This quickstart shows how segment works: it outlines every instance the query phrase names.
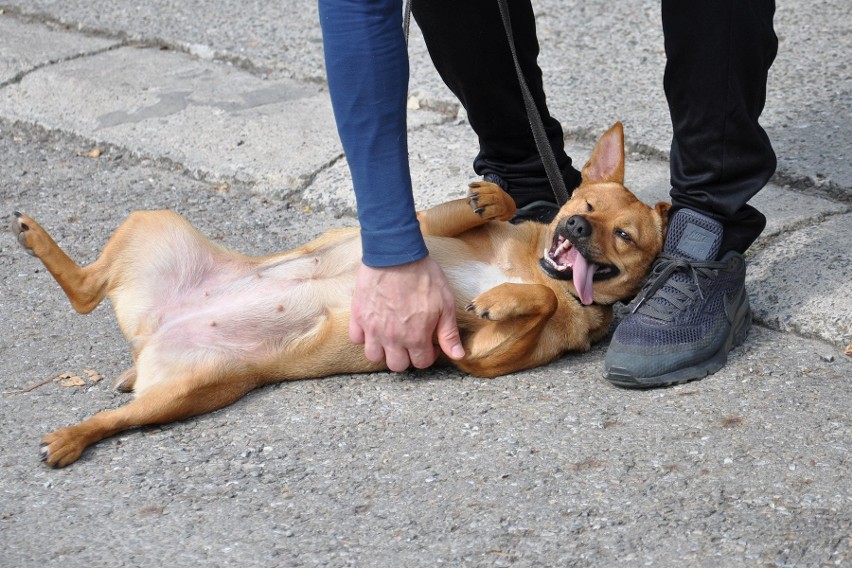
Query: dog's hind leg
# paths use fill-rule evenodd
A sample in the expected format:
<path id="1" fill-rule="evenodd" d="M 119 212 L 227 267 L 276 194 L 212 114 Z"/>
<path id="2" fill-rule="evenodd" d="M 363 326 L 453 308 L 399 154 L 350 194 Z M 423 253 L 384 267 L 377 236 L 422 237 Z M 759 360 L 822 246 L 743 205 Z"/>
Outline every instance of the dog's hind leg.
<path id="1" fill-rule="evenodd" d="M 81 313 L 90 313 L 106 295 L 108 275 L 101 259 L 85 268 L 79 266 L 62 250 L 45 230 L 33 219 L 16 211 L 11 230 L 16 234 L 18 242 L 31 254 L 39 258 L 63 289 L 75 310 Z"/>
<path id="2" fill-rule="evenodd" d="M 148 388 L 132 402 L 118 409 L 103 411 L 76 425 L 59 429 L 42 438 L 41 459 L 50 467 L 64 467 L 76 461 L 88 446 L 124 430 L 143 426 L 169 423 L 216 410 L 234 402 L 256 386 L 248 381 L 230 381 L 224 382 L 210 379 L 209 375 L 188 377 L 162 381 Z"/>
<path id="3" fill-rule="evenodd" d="M 117 391 L 126 393 L 133 392 L 137 376 L 137 372 L 135 367 L 131 367 L 120 374 L 112 383 L 112 388 Z"/>

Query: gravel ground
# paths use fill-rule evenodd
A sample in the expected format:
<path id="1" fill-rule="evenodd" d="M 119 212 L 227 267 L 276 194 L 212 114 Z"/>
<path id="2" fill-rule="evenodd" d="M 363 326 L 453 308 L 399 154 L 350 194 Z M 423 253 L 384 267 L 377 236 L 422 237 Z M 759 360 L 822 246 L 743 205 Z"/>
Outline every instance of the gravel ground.
<path id="1" fill-rule="evenodd" d="M 0 338 L 0 390 L 10 393 L 64 373 L 99 372 L 106 380 L 68 388 L 56 382 L 0 398 L 0 525 L 2 566 L 616 566 L 840 566 L 852 561 L 849 455 L 852 363 L 825 344 L 757 327 L 724 370 L 704 381 L 655 391 L 623 391 L 601 380 L 604 348 L 566 357 L 549 366 L 492 380 L 473 379 L 449 368 L 404 374 L 383 373 L 294 382 L 263 388 L 224 410 L 181 423 L 125 433 L 89 449 L 79 462 L 63 470 L 48 470 L 37 459 L 38 439 L 43 434 L 130 399 L 110 389 L 109 382 L 131 362 L 107 304 L 87 316 L 76 316 L 50 276 L 9 237 L 0 239 L 0 302 L 7 324 Z M 90 263 L 122 218 L 134 208 L 175 208 L 217 241 L 251 254 L 290 247 L 329 227 L 355 221 L 254 195 L 249 187 L 206 182 L 168 162 L 143 159 L 106 146 L 95 159 L 86 140 L 0 121 L 0 212 L 21 209 L 40 220 L 74 259 Z"/>

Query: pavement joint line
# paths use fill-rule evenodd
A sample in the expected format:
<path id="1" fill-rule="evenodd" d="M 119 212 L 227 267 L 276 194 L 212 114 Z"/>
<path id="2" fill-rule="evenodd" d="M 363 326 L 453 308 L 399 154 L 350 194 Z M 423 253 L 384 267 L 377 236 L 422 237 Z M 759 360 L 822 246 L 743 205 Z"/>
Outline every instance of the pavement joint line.
<path id="1" fill-rule="evenodd" d="M 811 176 L 778 169 L 766 184 L 774 184 L 809 197 L 821 197 L 837 203 L 852 203 L 852 188 L 846 187 L 831 180 L 815 181 Z M 625 150 L 636 154 L 644 158 L 668 162 L 670 153 L 647 144 L 625 140 Z M 598 138 L 593 128 L 580 128 L 564 129 L 563 139 L 567 142 L 572 142 L 578 145 L 594 145 Z"/>
<path id="2" fill-rule="evenodd" d="M 311 202 L 312 200 L 304 196 L 304 192 L 311 187 L 318 176 L 334 167 L 337 164 L 345 159 L 345 154 L 341 153 L 336 156 L 325 163 L 320 165 L 317 169 L 303 178 L 303 180 L 298 187 L 280 197 L 284 202 L 293 201 L 298 201 Z"/>
<path id="3" fill-rule="evenodd" d="M 11 126 L 20 125 L 39 130 L 44 133 L 76 140 L 83 147 L 98 147 L 108 155 L 121 155 L 135 162 L 149 161 L 171 171 L 209 185 L 225 182 L 233 186 L 242 186 L 248 194 L 269 199 L 276 199 L 282 203 L 291 205 L 304 204 L 313 207 L 325 207 L 304 194 L 319 176 L 346 158 L 342 152 L 305 177 L 305 181 L 295 188 L 285 193 L 273 195 L 254 190 L 257 180 L 239 178 L 232 175 L 225 175 L 199 168 L 192 168 L 167 157 L 144 153 L 121 145 L 92 139 L 73 132 L 57 128 L 47 128 L 40 123 L 18 120 L 13 120 L 0 116 L 0 131 Z M 347 207 L 334 212 L 340 217 L 357 217 L 357 211 Z"/>
<path id="4" fill-rule="evenodd" d="M 127 46 L 123 43 L 78 53 L 63 57 L 48 60 L 42 63 L 37 64 L 16 74 L 11 78 L 0 83 L 0 89 L 19 84 L 29 75 L 47 68 L 69 62 L 96 56 L 125 47 Z"/>
<path id="5" fill-rule="evenodd" d="M 852 213 L 852 204 L 839 210 L 817 213 L 815 216 L 792 222 L 784 227 L 771 232 L 765 232 L 759 237 L 759 241 L 749 249 L 762 250 L 766 247 L 771 245 L 774 240 L 787 234 L 811 227 L 816 227 L 836 217 L 842 217 Z M 755 249 L 755 245 L 759 246 Z"/>
<path id="6" fill-rule="evenodd" d="M 291 71 L 285 68 L 279 69 L 271 69 L 257 65 L 247 58 L 215 50 L 209 46 L 173 41 L 158 37 L 147 37 L 124 32 L 116 33 L 105 29 L 89 26 L 77 21 L 65 21 L 42 12 L 20 12 L 18 8 L 0 4 L 0 14 L 11 16 L 27 24 L 40 24 L 52 29 L 68 33 L 76 33 L 95 38 L 120 42 L 120 45 L 112 46 L 112 49 L 130 47 L 169 50 L 185 54 L 197 59 L 230 65 L 262 79 L 272 78 L 272 76 L 286 76 L 294 80 L 314 84 L 326 84 L 325 76 L 311 76 L 307 77 L 289 76 Z M 213 55 L 207 58 L 196 53 L 199 47 L 209 47 Z M 63 59 L 62 61 L 74 59 L 73 57 Z M 90 54 L 96 55 L 106 50 Z M 7 86 L 0 83 L 0 88 Z"/>
<path id="7" fill-rule="evenodd" d="M 144 153 L 121 145 L 94 139 L 69 131 L 58 128 L 47 128 L 43 124 L 18 119 L 12 120 L 0 115 L 0 130 L 19 125 L 38 130 L 44 133 L 75 140 L 82 146 L 95 147 L 100 148 L 107 155 L 122 156 L 138 163 L 145 161 L 149 161 L 164 168 L 203 183 L 212 184 L 226 182 L 232 185 L 239 185 L 244 186 L 249 194 L 261 196 L 269 198 L 270 196 L 254 190 L 255 180 L 242 179 L 234 176 L 228 176 L 198 168 L 192 168 L 178 161 L 162 156 Z M 280 198 L 283 203 L 300 201 L 300 198 L 293 196 L 299 191 L 295 190 Z"/>
<path id="8" fill-rule="evenodd" d="M 810 176 L 806 174 L 796 174 L 792 172 L 778 170 L 770 180 L 770 183 L 775 183 L 807 196 L 811 197 L 816 196 L 822 197 L 837 202 L 852 203 L 852 188 L 847 187 L 830 180 L 820 181 L 816 181 Z"/>

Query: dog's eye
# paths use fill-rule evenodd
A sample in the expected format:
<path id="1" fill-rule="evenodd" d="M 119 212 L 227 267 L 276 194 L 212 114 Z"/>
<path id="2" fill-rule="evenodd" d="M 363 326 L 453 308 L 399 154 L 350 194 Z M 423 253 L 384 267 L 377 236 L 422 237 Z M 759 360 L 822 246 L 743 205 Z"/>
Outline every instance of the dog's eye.
<path id="1" fill-rule="evenodd" d="M 616 229 L 615 232 L 616 236 L 629 243 L 629 242 L 633 242 L 633 240 L 628 233 L 620 229 Z"/>

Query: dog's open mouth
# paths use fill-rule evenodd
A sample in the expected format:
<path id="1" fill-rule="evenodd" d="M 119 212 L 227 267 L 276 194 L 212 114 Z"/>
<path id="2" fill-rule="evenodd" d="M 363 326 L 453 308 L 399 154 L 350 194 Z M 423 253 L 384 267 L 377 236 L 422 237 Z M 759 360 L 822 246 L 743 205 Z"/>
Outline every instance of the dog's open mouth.
<path id="1" fill-rule="evenodd" d="M 565 280 L 572 280 L 582 303 L 587 306 L 593 303 L 593 281 L 604 280 L 618 275 L 618 270 L 615 266 L 592 263 L 563 235 L 556 234 L 550 249 L 545 249 L 540 264 L 547 274 L 553 278 Z"/>

